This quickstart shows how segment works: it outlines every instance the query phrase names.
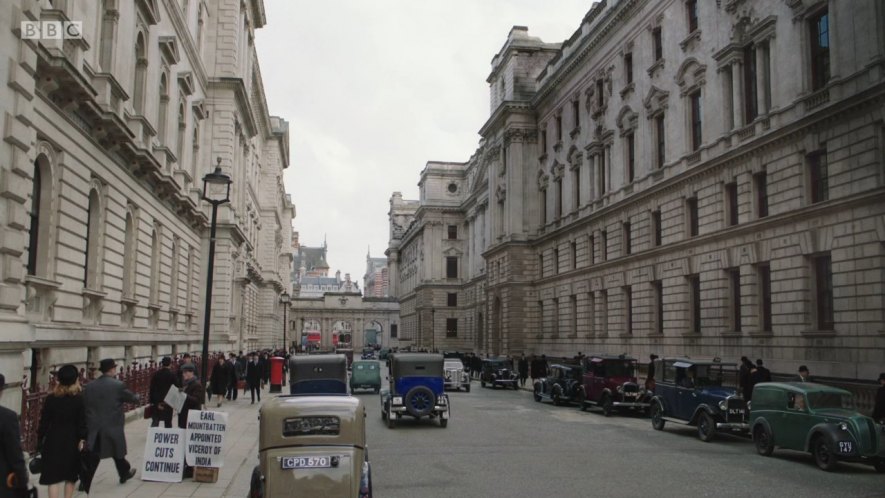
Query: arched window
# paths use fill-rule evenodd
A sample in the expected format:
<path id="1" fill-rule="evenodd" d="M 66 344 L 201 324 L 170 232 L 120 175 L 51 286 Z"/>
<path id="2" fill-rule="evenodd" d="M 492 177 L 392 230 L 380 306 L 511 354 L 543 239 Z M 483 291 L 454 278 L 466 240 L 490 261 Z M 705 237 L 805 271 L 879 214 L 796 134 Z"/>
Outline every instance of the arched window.
<path id="1" fill-rule="evenodd" d="M 148 66 L 148 61 L 146 48 L 146 44 L 143 33 L 139 32 L 137 38 L 135 49 L 135 69 L 133 99 L 133 107 L 137 115 L 144 115 L 144 106 L 146 77 Z"/>
<path id="2" fill-rule="evenodd" d="M 86 240 L 84 272 L 84 288 L 95 290 L 100 290 L 102 282 L 102 274 L 103 270 L 101 266 L 102 259 L 101 252 L 103 228 L 103 215 L 102 202 L 98 188 L 91 188 L 89 193 L 87 219 L 86 222 Z"/>
<path id="3" fill-rule="evenodd" d="M 159 305 L 160 267 L 162 229 L 161 225 L 155 224 L 151 234 L 152 245 L 151 256 L 150 290 L 149 299 L 149 305 Z"/>
<path id="4" fill-rule="evenodd" d="M 49 158 L 45 154 L 40 154 L 34 164 L 34 171 L 31 197 L 30 222 L 28 252 L 27 274 L 35 276 L 48 277 L 49 273 L 49 258 L 50 252 L 49 231 L 52 197 L 52 177 Z"/>
<path id="5" fill-rule="evenodd" d="M 137 225 L 134 211 L 130 208 L 126 213 L 125 228 L 123 274 L 123 298 L 135 299 L 135 283 L 137 252 Z"/>
<path id="6" fill-rule="evenodd" d="M 159 95 L 159 104 L 157 126 L 157 137 L 158 141 L 161 145 L 165 145 L 167 141 L 166 138 L 167 110 L 169 98 L 168 93 L 168 82 L 166 73 L 164 72 L 160 76 Z"/>

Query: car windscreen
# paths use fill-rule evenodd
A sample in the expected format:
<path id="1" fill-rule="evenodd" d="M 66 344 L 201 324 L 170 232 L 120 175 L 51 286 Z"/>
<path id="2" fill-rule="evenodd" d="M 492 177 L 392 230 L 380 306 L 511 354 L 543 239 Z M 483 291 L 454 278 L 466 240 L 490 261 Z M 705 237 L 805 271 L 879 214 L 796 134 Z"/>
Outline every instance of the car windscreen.
<path id="1" fill-rule="evenodd" d="M 485 364 L 490 368 L 493 369 L 503 369 L 510 368 L 510 364 L 508 362 L 504 361 L 490 361 Z"/>
<path id="2" fill-rule="evenodd" d="M 634 377 L 635 366 L 635 362 L 629 361 L 610 361 L 605 363 L 604 369 L 606 377 Z"/>
<path id="3" fill-rule="evenodd" d="M 813 392 L 808 394 L 808 399 L 811 409 L 824 409 L 831 408 L 855 410 L 852 395 L 833 392 Z"/>
<path id="4" fill-rule="evenodd" d="M 447 369 L 463 369 L 463 364 L 462 364 L 459 359 L 458 361 L 445 361 L 444 364 L 444 368 Z"/>

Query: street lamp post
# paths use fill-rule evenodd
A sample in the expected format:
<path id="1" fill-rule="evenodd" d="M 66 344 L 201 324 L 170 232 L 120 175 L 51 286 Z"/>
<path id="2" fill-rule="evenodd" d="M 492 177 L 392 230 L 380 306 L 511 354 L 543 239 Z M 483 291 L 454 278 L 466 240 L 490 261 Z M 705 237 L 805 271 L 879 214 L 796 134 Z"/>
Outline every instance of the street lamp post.
<path id="1" fill-rule="evenodd" d="M 280 297 L 279 301 L 283 306 L 283 312 L 284 316 L 283 327 L 283 345 L 286 353 L 290 352 L 289 351 L 289 346 L 287 340 L 287 330 L 288 326 L 287 315 L 287 310 L 291 301 L 290 295 L 284 290 Z"/>
<path id="2" fill-rule="evenodd" d="M 214 172 L 207 174 L 203 177 L 204 186 L 202 199 L 212 204 L 207 277 L 207 284 L 205 300 L 204 323 L 200 380 L 205 385 L 208 381 L 210 321 L 212 299 L 214 264 L 217 221 L 217 210 L 219 205 L 229 202 L 231 178 L 223 173 L 221 169 L 221 159 L 219 156 Z"/>

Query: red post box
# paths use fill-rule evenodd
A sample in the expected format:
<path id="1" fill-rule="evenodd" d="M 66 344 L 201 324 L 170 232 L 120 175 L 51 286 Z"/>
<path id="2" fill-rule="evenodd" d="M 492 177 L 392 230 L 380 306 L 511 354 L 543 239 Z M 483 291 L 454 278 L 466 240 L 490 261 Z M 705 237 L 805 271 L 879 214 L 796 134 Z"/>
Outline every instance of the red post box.
<path id="1" fill-rule="evenodd" d="M 278 357 L 272 357 L 270 360 L 270 393 L 278 393 L 282 392 L 283 372 L 283 368 L 284 358 Z"/>

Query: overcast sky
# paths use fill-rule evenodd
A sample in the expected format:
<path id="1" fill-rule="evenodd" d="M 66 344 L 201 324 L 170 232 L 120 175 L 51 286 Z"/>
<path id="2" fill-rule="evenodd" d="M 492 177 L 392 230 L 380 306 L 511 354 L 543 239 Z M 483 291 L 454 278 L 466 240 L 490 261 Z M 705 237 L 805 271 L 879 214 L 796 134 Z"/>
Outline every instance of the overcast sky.
<path id="1" fill-rule="evenodd" d="M 373 257 L 383 257 L 388 241 L 388 211 L 391 192 L 401 191 L 406 199 L 418 199 L 418 175 L 428 160 L 466 161 L 478 146 L 478 131 L 489 115 L 487 78 L 492 57 L 500 50 L 512 25 L 528 26 L 530 36 L 539 36 L 546 42 L 562 42 L 574 32 L 593 2 L 586 0 L 265 0 L 268 24 L 258 31 L 256 44 L 270 112 L 290 121 L 290 165 L 285 175 L 286 188 L 296 205 L 297 215 L 293 225 L 303 245 L 319 246 L 327 236 L 330 276 L 340 269 L 362 285 L 368 246 Z"/>

